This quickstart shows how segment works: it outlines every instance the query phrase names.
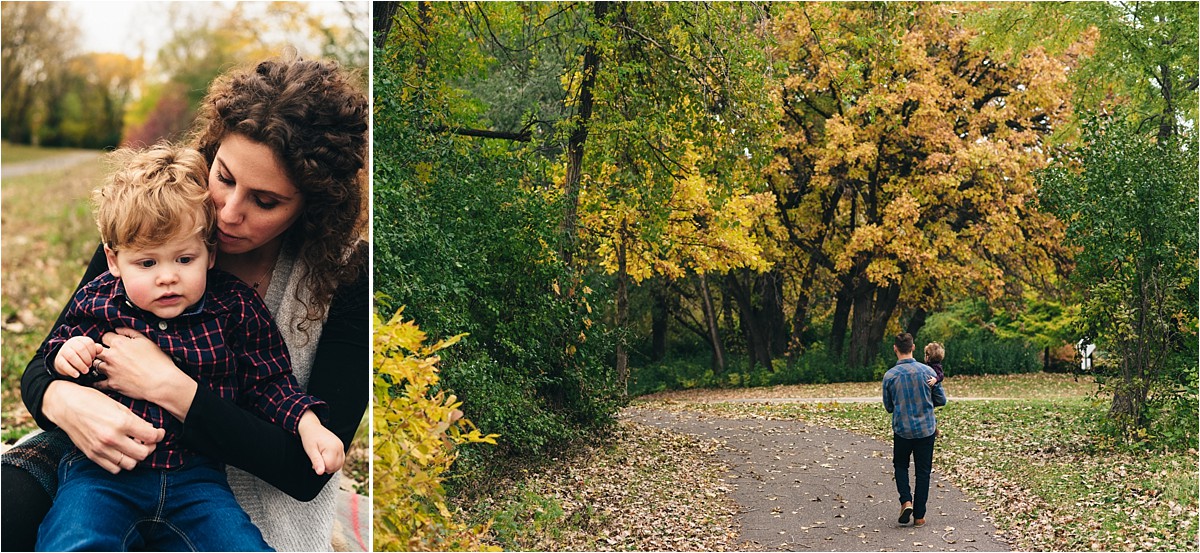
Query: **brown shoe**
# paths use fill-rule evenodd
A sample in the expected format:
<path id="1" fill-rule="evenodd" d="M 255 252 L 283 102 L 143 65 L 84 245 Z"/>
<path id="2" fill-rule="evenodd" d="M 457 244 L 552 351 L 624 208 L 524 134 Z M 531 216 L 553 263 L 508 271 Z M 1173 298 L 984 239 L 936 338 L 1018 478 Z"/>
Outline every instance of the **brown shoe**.
<path id="1" fill-rule="evenodd" d="M 906 502 L 902 505 L 902 509 L 898 521 L 901 524 L 907 524 L 913 511 L 912 502 Z"/>
<path id="2" fill-rule="evenodd" d="M 923 518 L 918 518 L 920 519 L 915 519 L 914 523 L 914 527 L 921 527 L 925 525 L 927 521 Z"/>

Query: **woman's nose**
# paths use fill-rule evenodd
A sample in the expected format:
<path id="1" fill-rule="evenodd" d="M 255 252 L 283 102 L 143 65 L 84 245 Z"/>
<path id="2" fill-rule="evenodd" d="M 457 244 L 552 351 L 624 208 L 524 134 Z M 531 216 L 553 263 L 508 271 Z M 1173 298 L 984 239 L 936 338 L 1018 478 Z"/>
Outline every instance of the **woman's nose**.
<path id="1" fill-rule="evenodd" d="M 240 200 L 235 194 L 231 194 L 226 197 L 223 205 L 218 206 L 218 215 L 221 221 L 227 223 L 235 223 L 240 222 L 241 218 Z"/>

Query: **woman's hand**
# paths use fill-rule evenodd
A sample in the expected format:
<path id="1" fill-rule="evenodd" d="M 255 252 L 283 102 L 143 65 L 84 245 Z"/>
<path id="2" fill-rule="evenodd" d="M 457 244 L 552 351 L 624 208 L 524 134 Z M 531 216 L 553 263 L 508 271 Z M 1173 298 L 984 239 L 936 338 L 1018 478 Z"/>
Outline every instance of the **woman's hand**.
<path id="1" fill-rule="evenodd" d="M 180 421 L 185 421 L 195 395 L 197 383 L 178 368 L 171 359 L 151 340 L 141 333 L 128 328 L 119 328 L 103 335 L 102 342 L 107 348 L 97 356 L 101 361 L 100 368 L 108 378 L 97 384 L 98 388 L 115 391 L 132 398 L 149 401 L 165 409 Z"/>
<path id="2" fill-rule="evenodd" d="M 66 431 L 73 443 L 90 459 L 114 475 L 123 470 L 131 470 L 139 461 L 144 460 L 164 437 L 165 431 L 152 425 L 134 414 L 126 407 L 97 390 L 62 380 L 51 383 L 47 388 L 43 401 L 43 411 L 50 420 Z"/>

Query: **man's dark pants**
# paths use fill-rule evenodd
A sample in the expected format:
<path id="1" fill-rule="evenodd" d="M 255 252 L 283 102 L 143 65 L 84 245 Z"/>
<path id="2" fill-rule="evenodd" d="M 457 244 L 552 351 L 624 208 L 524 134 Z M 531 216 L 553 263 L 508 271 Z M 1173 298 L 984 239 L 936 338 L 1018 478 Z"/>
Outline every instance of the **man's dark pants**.
<path id="1" fill-rule="evenodd" d="M 900 502 L 913 501 L 913 517 L 917 519 L 925 518 L 935 439 L 936 434 L 924 438 L 916 439 L 906 439 L 894 434 L 894 451 L 893 464 L 895 471 L 895 479 Z M 910 456 L 915 460 L 915 496 L 909 485 L 909 472 Z"/>

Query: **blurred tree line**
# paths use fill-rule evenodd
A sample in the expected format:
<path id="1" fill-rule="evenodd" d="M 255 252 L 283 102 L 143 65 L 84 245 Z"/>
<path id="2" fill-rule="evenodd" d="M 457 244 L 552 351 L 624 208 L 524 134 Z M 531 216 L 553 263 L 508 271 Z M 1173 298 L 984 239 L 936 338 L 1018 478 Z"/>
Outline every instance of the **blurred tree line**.
<path id="1" fill-rule="evenodd" d="M 1133 302 L 1104 324 L 1094 321 L 1094 271 L 1077 269 L 1091 214 L 1062 211 L 1065 187 L 1044 187 L 1044 174 L 1077 175 L 1087 163 L 1093 118 L 1118 119 L 1137 138 L 1187 153 L 1196 129 L 1196 4 L 1110 3 L 481 3 L 386 2 L 376 7 L 376 125 L 375 210 L 376 286 L 436 336 L 470 332 L 460 357 L 447 358 L 445 384 L 463 397 L 474 420 L 514 450 L 537 450 L 586 428 L 632 385 L 635 392 L 685 385 L 761 384 L 873 379 L 891 364 L 888 335 L 902 331 L 948 343 L 950 372 L 1038 370 L 1085 332 L 1105 332 L 1115 366 L 1147 366 L 1128 344 L 1169 328 L 1165 349 L 1185 359 L 1196 334 L 1194 261 L 1154 273 L 1176 308 L 1132 332 L 1115 323 L 1149 311 Z M 1195 217 L 1182 216 L 1155 248 L 1178 253 L 1180 231 L 1190 229 L 1194 252 Z M 1155 388 L 1137 384 L 1115 388 L 1117 408 Z M 1177 155 L 1151 149 L 1137 162 L 1179 167 Z M 1142 298 L 1143 278 L 1132 278 L 1112 297 Z M 1187 375 L 1173 370 L 1133 370 L 1131 380 Z M 1194 172 L 1170 171 L 1173 191 L 1194 179 Z M 1114 191 L 1095 200 L 1120 205 L 1128 195 Z M 1136 251 L 1133 230 L 1113 244 Z"/>
<path id="2" fill-rule="evenodd" d="M 114 53 L 81 52 L 78 41 L 80 30 L 67 4 L 52 2 L 3 2 L 3 96 L 2 135 L 8 142 L 32 145 L 95 148 L 152 143 L 162 138 L 178 139 L 189 128 L 196 108 L 212 79 L 228 68 L 279 54 L 287 43 L 296 45 L 302 55 L 334 57 L 346 66 L 359 69 L 365 75 L 369 52 L 365 31 L 334 21 L 301 2 L 273 2 L 262 4 L 147 4 L 146 10 L 160 10 L 170 38 L 151 58 Z M 368 6 L 365 2 L 345 2 L 338 5 L 349 19 L 366 22 Z"/>

